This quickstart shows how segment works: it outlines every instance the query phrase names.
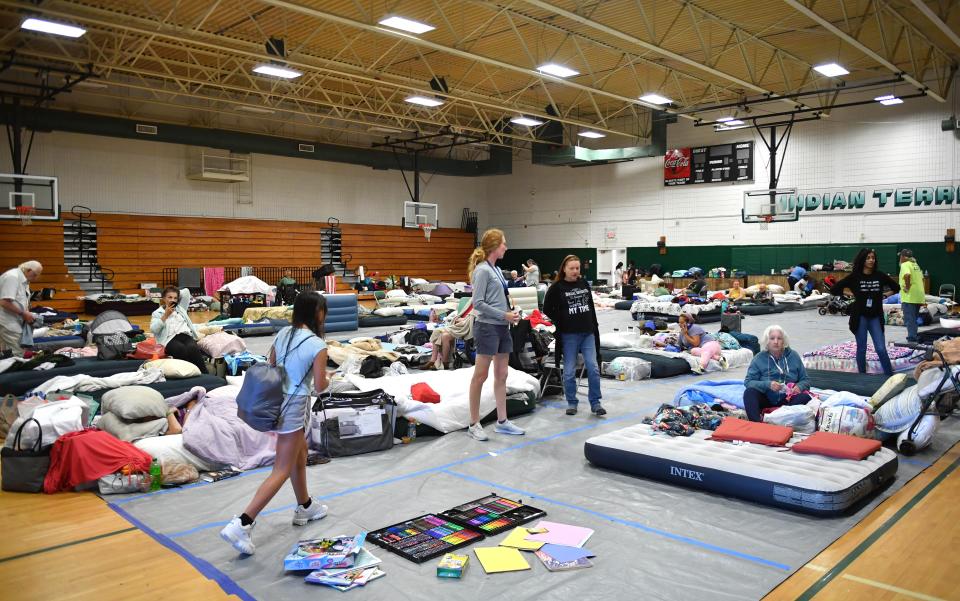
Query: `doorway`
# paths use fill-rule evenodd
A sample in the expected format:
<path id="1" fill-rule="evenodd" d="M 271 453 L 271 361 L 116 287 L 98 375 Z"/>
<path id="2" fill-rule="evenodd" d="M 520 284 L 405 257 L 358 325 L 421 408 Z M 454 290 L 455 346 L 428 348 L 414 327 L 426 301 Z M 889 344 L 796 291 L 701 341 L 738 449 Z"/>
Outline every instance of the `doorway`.
<path id="1" fill-rule="evenodd" d="M 608 248 L 606 249 L 598 249 L 598 257 L 597 261 L 598 279 L 606 281 L 607 285 L 614 287 L 620 283 L 614 281 L 616 276 L 614 274 L 616 265 L 620 262 L 626 263 L 626 248 Z"/>

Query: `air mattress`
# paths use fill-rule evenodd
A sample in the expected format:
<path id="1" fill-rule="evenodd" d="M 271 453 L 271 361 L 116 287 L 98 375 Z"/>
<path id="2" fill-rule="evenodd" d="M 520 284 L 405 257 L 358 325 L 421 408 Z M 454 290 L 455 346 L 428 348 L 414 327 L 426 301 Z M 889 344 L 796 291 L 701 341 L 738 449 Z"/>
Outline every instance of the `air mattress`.
<path id="1" fill-rule="evenodd" d="M 692 372 L 689 364 L 686 360 L 679 358 L 665 357 L 661 355 L 632 350 L 614 349 L 600 348 L 602 362 L 610 362 L 619 357 L 631 357 L 640 358 L 651 363 L 651 378 L 667 378 Z"/>
<path id="2" fill-rule="evenodd" d="M 593 464 L 605 468 L 703 491 L 739 498 L 752 502 L 819 516 L 842 514 L 893 480 L 898 467 L 897 454 L 884 448 L 862 460 L 839 459 L 818 455 L 783 452 L 783 448 L 754 444 L 742 445 L 710 440 L 711 431 L 697 430 L 691 437 L 673 437 L 666 435 L 653 435 L 649 425 L 639 424 L 588 439 L 584 446 L 585 457 Z M 795 436 L 787 446 L 801 440 Z"/>

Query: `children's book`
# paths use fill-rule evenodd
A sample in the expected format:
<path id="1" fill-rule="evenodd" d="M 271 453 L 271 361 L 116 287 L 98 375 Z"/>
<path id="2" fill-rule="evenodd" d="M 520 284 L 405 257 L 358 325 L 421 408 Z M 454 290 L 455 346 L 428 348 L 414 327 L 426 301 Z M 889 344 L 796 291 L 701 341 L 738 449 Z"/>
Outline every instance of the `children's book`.
<path id="1" fill-rule="evenodd" d="M 291 550 L 284 560 L 284 569 L 288 571 L 303 570 L 314 570 L 336 568 L 349 568 L 354 567 L 356 557 L 362 548 L 366 535 L 366 531 L 352 537 L 347 536 L 299 541 Z"/>
<path id="2" fill-rule="evenodd" d="M 535 554 L 549 571 L 560 571 L 592 567 L 593 563 L 588 559 L 584 557 L 571 561 L 560 561 L 553 558 L 542 550 L 534 551 Z"/>

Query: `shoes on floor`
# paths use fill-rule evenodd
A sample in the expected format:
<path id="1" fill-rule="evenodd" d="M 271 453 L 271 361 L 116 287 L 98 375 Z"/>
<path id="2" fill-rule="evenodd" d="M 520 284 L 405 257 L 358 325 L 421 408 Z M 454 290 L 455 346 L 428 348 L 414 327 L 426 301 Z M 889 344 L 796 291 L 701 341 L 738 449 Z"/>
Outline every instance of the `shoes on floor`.
<path id="1" fill-rule="evenodd" d="M 607 414 L 607 412 L 599 403 L 590 409 L 592 413 L 597 416 L 603 416 Z"/>
<path id="2" fill-rule="evenodd" d="M 488 437 L 484 430 L 482 425 L 478 422 L 469 426 L 467 430 L 468 435 L 472 438 L 479 441 L 487 441 Z"/>
<path id="3" fill-rule="evenodd" d="M 311 497 L 311 503 L 309 507 L 305 509 L 299 505 L 295 508 L 292 523 L 297 526 L 302 526 L 311 521 L 321 519 L 327 515 L 328 507 L 320 503 L 315 499 Z"/>
<path id="4" fill-rule="evenodd" d="M 220 532 L 221 538 L 230 543 L 237 552 L 242 554 L 251 555 L 255 553 L 255 547 L 252 541 L 251 535 L 255 522 L 247 526 L 243 526 L 239 517 L 235 516 L 231 520 Z"/>
<path id="5" fill-rule="evenodd" d="M 513 424 L 508 419 L 503 422 L 497 422 L 494 431 L 501 434 L 514 435 L 524 435 L 525 431 L 518 427 Z"/>
<path id="6" fill-rule="evenodd" d="M 728 368 L 728 361 L 726 357 L 721 355 L 718 361 L 722 369 L 722 370 L 726 371 Z"/>
<path id="7" fill-rule="evenodd" d="M 575 406 L 569 406 L 566 410 L 566 415 L 572 416 L 577 414 L 577 407 Z"/>
<path id="8" fill-rule="evenodd" d="M 692 372 L 696 374 L 701 375 L 704 373 L 703 367 L 698 362 L 697 364 L 691 367 Z"/>

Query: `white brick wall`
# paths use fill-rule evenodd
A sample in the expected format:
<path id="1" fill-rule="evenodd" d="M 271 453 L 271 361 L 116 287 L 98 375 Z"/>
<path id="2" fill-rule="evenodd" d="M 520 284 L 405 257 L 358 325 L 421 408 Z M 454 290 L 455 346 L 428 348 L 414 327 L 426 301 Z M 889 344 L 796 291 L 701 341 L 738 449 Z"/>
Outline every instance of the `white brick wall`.
<path id="1" fill-rule="evenodd" d="M 924 207 L 903 209 L 889 205 L 881 210 L 871 195 L 874 189 L 960 185 L 960 137 L 940 130 L 940 120 L 960 112 L 956 90 L 949 104 L 916 98 L 894 107 L 876 105 L 839 109 L 821 121 L 796 124 L 790 140 L 778 187 L 792 187 L 803 193 L 866 191 L 865 208 L 802 212 L 799 222 L 772 224 L 765 230 L 758 224 L 742 224 L 740 215 L 744 190 L 768 188 L 769 156 L 755 129 L 716 133 L 709 127 L 695 128 L 688 119 L 668 127 L 668 147 L 683 147 L 755 140 L 754 183 L 663 187 L 661 157 L 605 166 L 577 168 L 533 166 L 526 156 L 515 161 L 513 175 L 490 178 L 488 209 L 481 214 L 481 225 L 503 228 L 512 247 L 596 246 L 600 247 L 653 246 L 661 235 L 667 236 L 667 245 L 862 243 L 942 240 L 946 227 L 960 228 L 960 202 L 945 208 Z M 603 234 L 606 226 L 616 227 L 617 239 L 608 242 Z"/>

